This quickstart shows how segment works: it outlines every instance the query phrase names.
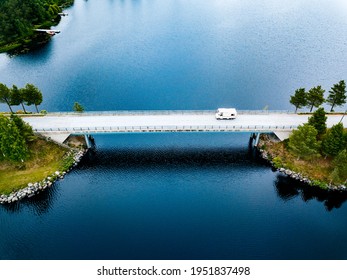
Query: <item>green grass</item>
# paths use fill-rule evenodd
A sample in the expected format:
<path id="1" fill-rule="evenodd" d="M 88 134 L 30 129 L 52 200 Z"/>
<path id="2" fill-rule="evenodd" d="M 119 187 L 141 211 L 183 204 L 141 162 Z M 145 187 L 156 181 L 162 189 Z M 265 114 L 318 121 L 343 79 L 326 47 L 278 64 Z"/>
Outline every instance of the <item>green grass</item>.
<path id="1" fill-rule="evenodd" d="M 69 150 L 62 147 L 51 142 L 48 142 L 42 139 L 38 139 L 33 142 L 30 145 L 31 154 L 30 159 L 22 163 L 0 162 L 0 194 L 8 194 L 16 190 L 26 187 L 28 183 L 32 182 L 32 183 L 40 181 L 51 175 L 56 171 L 65 169 L 71 160 L 71 157 L 67 157 Z"/>

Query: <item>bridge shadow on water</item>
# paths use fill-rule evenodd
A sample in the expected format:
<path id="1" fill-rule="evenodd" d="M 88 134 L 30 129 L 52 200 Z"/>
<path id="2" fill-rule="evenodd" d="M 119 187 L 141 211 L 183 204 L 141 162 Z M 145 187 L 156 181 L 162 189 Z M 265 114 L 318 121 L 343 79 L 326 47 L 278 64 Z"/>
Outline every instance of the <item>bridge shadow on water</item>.
<path id="1" fill-rule="evenodd" d="M 262 166 L 264 161 L 259 157 L 250 140 L 248 147 L 198 147 L 164 147 L 134 148 L 132 147 L 92 149 L 85 156 L 79 168 L 119 168 L 123 167 L 132 168 L 144 168 L 176 166 L 179 168 L 186 167 L 209 167 L 228 168 L 235 165 Z"/>
<path id="2" fill-rule="evenodd" d="M 90 151 L 84 159 L 80 166 L 82 168 L 136 168 L 146 169 L 155 167 L 160 168 L 170 167 L 185 168 L 194 167 L 229 168 L 236 165 L 242 166 L 246 164 L 250 166 L 261 165 L 259 161 L 255 160 L 256 156 L 252 151 L 246 151 L 243 149 L 237 149 L 215 148 L 211 149 L 197 148 L 176 148 L 156 148 L 154 149 L 109 149 L 98 151 Z"/>

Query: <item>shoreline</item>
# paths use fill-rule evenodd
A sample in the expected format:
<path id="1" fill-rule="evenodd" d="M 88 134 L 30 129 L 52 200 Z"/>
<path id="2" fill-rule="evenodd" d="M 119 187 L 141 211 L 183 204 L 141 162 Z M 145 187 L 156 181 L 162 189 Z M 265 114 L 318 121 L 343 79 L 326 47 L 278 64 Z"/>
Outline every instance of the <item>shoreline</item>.
<path id="1" fill-rule="evenodd" d="M 266 147 L 266 142 L 272 141 L 270 142 L 276 142 L 272 139 L 268 138 L 269 140 L 265 141 L 262 136 L 257 147 L 256 146 L 258 153 L 259 151 L 259 156 L 272 166 L 275 170 L 297 181 L 305 184 L 308 186 L 318 188 L 321 190 L 335 192 L 340 192 L 347 193 L 347 186 L 343 184 L 339 185 L 335 185 L 327 182 L 322 182 L 310 177 L 309 175 L 305 175 L 301 172 L 294 171 L 288 168 L 276 166 L 275 162 L 272 159 L 274 158 L 272 154 L 265 148 L 259 148 L 262 147 Z"/>
<path id="2" fill-rule="evenodd" d="M 56 142 L 51 139 L 44 138 L 44 141 L 49 142 L 53 142 L 55 145 L 62 146 L 69 149 L 68 153 L 64 156 L 68 159 L 70 158 L 68 165 L 63 167 L 51 174 L 45 177 L 41 180 L 36 182 L 28 182 L 25 187 L 19 189 L 12 192 L 8 194 L 0 194 L 0 204 L 9 204 L 20 201 L 25 198 L 30 198 L 35 195 L 53 186 L 55 182 L 62 179 L 77 166 L 89 149 L 85 147 L 85 143 L 74 138 L 71 141 L 71 147 Z"/>
<path id="3" fill-rule="evenodd" d="M 0 204 L 8 204 L 16 202 L 21 200 L 25 198 L 30 198 L 35 195 L 53 186 L 56 181 L 63 179 L 65 175 L 69 173 L 72 169 L 78 165 L 84 155 L 86 154 L 87 150 L 80 150 L 74 154 L 73 158 L 74 160 L 72 164 L 67 171 L 55 171 L 52 175 L 48 176 L 41 181 L 33 183 L 28 183 L 26 187 L 19 190 L 11 193 L 8 195 L 4 194 L 0 195 Z"/>
<path id="4" fill-rule="evenodd" d="M 39 48 L 43 45 L 48 44 L 53 36 L 46 33 L 39 33 L 34 31 L 34 29 L 49 29 L 54 26 L 57 26 L 60 22 L 63 16 L 59 13 L 51 18 L 51 21 L 44 22 L 38 25 L 32 26 L 33 33 L 29 35 L 15 39 L 15 40 L 2 45 L 0 45 L 0 54 L 5 53 L 11 56 L 27 53 L 31 51 Z M 71 7 L 74 3 L 74 1 L 67 1 L 59 8 L 64 9 Z M 51 24 L 46 23 L 48 22 Z"/>
<path id="5" fill-rule="evenodd" d="M 51 36 L 47 34 L 31 34 L 33 35 L 23 38 L 21 38 L 13 42 L 0 46 L 0 54 L 5 53 L 9 55 L 9 56 L 13 56 L 26 53 L 33 50 L 37 49 L 41 46 L 46 44 L 51 41 Z"/>

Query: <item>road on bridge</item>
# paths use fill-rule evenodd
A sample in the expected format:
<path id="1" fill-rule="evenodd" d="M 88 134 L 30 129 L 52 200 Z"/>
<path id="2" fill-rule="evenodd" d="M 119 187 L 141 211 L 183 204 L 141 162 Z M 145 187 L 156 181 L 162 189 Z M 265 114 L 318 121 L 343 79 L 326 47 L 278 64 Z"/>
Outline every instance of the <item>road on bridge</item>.
<path id="1" fill-rule="evenodd" d="M 216 120 L 214 113 L 188 113 L 152 114 L 148 113 L 142 114 L 98 114 L 84 113 L 82 114 L 51 114 L 39 117 L 25 117 L 24 120 L 30 124 L 35 129 L 42 130 L 57 129 L 62 130 L 66 129 L 70 131 L 75 128 L 102 127 L 123 127 L 140 126 L 144 127 L 177 126 L 235 126 L 239 127 L 256 126 L 279 126 L 296 127 L 308 121 L 308 115 L 303 115 L 279 113 L 257 114 L 239 114 L 235 120 Z M 342 115 L 328 115 L 327 126 L 330 127 L 341 120 Z M 347 126 L 347 116 L 343 121 L 346 128 Z"/>

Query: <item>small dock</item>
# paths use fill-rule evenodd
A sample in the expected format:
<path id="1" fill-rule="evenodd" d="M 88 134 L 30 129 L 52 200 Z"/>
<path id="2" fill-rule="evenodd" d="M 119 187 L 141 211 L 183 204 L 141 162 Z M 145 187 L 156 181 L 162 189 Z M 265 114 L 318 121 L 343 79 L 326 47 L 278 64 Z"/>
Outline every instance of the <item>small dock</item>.
<path id="1" fill-rule="evenodd" d="M 44 32 L 52 36 L 61 32 L 60 30 L 44 29 L 34 29 L 34 31 L 40 32 Z"/>

